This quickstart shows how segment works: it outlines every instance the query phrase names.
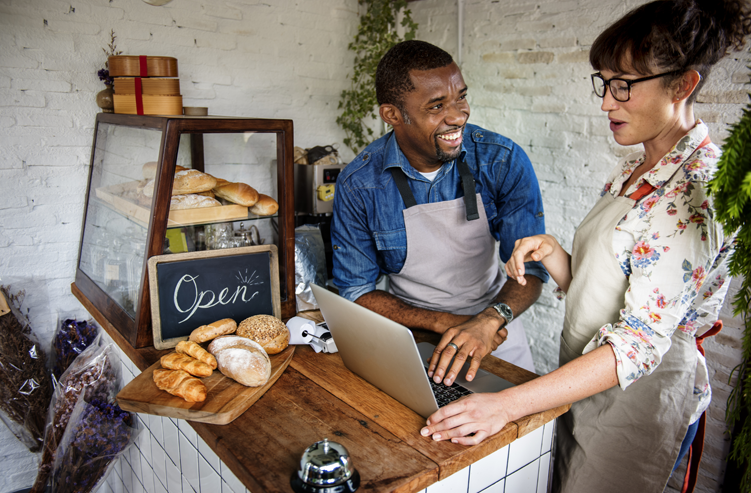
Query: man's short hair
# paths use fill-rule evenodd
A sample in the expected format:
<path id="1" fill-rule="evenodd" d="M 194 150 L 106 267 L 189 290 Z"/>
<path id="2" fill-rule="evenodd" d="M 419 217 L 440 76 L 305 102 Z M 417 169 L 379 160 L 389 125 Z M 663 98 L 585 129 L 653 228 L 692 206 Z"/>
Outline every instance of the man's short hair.
<path id="1" fill-rule="evenodd" d="M 393 104 L 403 112 L 404 94 L 415 90 L 409 75 L 411 70 L 429 70 L 446 66 L 452 64 L 453 60 L 450 54 L 438 47 L 426 42 L 417 40 L 408 40 L 397 44 L 390 49 L 379 62 L 376 73 L 376 95 L 378 104 Z"/>

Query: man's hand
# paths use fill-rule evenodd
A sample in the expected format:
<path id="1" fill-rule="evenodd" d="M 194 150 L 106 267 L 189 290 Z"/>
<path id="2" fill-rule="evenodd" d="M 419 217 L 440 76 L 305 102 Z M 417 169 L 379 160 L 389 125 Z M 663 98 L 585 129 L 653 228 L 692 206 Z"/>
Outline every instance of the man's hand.
<path id="1" fill-rule="evenodd" d="M 498 330 L 504 321 L 492 307 L 481 312 L 464 323 L 448 329 L 443 335 L 434 352 L 429 365 L 428 374 L 436 382 L 443 380 L 446 385 L 452 384 L 467 359 L 472 358 L 465 378 L 471 382 L 479 368 L 482 358 L 497 348 L 507 337 L 507 329 Z M 448 367 L 453 357 L 453 364 Z"/>
<path id="2" fill-rule="evenodd" d="M 466 377 L 470 382 L 475 376 L 483 357 L 493 351 L 506 339 L 509 331 L 505 328 L 497 330 L 507 322 L 494 308 L 489 307 L 468 320 L 446 330 L 435 350 L 429 364 L 428 374 L 436 382 L 443 380 L 444 384 L 451 386 L 467 359 L 471 358 Z M 541 295 L 542 281 L 535 276 L 526 274 L 524 284 L 506 282 L 495 299 L 509 305 L 517 318 Z M 453 357 L 453 362 L 449 368 Z"/>

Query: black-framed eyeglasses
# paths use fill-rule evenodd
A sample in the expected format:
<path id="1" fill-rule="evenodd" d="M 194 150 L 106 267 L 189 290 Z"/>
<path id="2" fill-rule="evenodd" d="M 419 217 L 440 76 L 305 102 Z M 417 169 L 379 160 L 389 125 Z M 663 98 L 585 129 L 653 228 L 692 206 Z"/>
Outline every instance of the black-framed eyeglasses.
<path id="1" fill-rule="evenodd" d="M 603 78 L 599 72 L 591 75 L 592 84 L 595 93 L 599 98 L 604 98 L 607 88 L 609 87 L 611 94 L 616 101 L 625 102 L 629 100 L 631 95 L 631 88 L 633 84 L 666 76 L 676 75 L 682 72 L 681 69 L 669 72 L 631 80 L 615 77 L 607 80 Z"/>

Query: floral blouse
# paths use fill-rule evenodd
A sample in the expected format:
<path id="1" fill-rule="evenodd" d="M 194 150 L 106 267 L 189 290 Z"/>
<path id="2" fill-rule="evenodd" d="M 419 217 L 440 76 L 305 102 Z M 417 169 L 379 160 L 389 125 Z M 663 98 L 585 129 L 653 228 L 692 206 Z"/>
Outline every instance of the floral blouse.
<path id="1" fill-rule="evenodd" d="M 677 329 L 695 337 L 698 329 L 707 330 L 718 318 L 730 281 L 726 262 L 734 238 L 725 236 L 719 223 L 715 222 L 712 200 L 707 191 L 706 184 L 713 174 L 720 155 L 720 149 L 712 143 L 699 147 L 709 133 L 706 125 L 699 120 L 693 129 L 680 139 L 667 155 L 627 190 L 629 196 L 646 182 L 657 188 L 642 199 L 618 224 L 613 239 L 614 255 L 629 283 L 619 322 L 603 326 L 584 349 L 586 353 L 607 342 L 612 346 L 616 357 L 619 385 L 624 389 L 643 376 L 648 375 L 660 364 L 662 358 L 670 348 L 672 334 Z M 602 192 L 618 196 L 630 175 L 644 161 L 644 152 L 638 152 L 628 156 L 615 168 Z M 692 424 L 710 404 L 711 392 L 705 360 L 699 352 L 694 390 L 696 410 L 691 419 Z"/>

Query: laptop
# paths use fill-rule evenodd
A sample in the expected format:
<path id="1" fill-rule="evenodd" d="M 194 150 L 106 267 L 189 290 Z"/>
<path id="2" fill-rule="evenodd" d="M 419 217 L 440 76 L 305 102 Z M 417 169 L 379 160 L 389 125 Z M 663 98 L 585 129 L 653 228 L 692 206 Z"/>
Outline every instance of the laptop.
<path id="1" fill-rule="evenodd" d="M 311 283 L 311 288 L 343 361 L 348 369 L 417 413 L 426 418 L 447 403 L 444 394 L 454 394 L 447 399 L 454 400 L 462 395 L 481 392 L 497 392 L 513 386 L 511 382 L 479 368 L 473 381 L 466 381 L 465 376 L 470 363 L 467 361 L 452 386 L 448 387 L 441 383 L 437 384 L 427 377 L 428 362 L 436 345 L 425 342 L 416 345 L 412 332 L 404 326 L 318 286 Z"/>

